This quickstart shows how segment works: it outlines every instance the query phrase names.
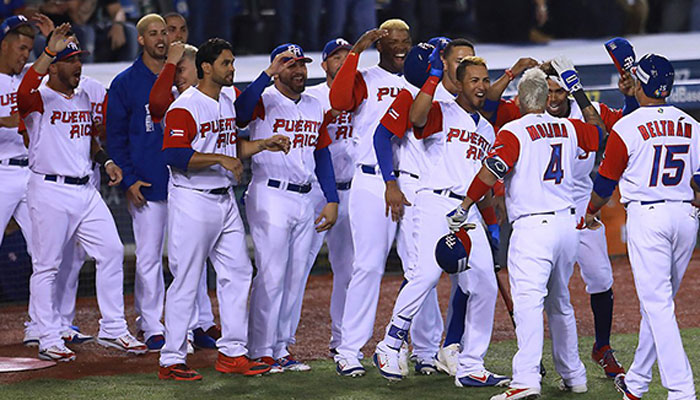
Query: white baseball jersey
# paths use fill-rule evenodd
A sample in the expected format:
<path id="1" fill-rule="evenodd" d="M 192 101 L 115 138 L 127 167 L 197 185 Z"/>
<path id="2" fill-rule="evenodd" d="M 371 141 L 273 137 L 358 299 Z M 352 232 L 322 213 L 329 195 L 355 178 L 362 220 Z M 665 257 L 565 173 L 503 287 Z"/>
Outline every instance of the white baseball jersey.
<path id="1" fill-rule="evenodd" d="M 335 176 L 337 182 L 350 182 L 354 173 L 354 161 L 349 151 L 349 147 L 353 136 L 353 114 L 348 112 L 343 111 L 329 122 L 327 126 L 327 130 L 332 142 L 328 147 L 331 155 Z M 331 109 L 329 97 L 330 89 L 326 82 L 307 88 L 304 92 L 317 98 L 321 104 L 325 113 L 328 113 Z"/>
<path id="2" fill-rule="evenodd" d="M 495 140 L 495 134 L 493 128 L 487 120 L 477 114 L 470 114 L 455 101 L 434 101 L 426 124 L 421 131 L 428 161 L 427 169 L 421 179 L 421 187 L 425 189 L 448 189 L 458 195 L 465 196 L 469 185 L 481 168 L 483 159 L 487 156 Z"/>
<path id="3" fill-rule="evenodd" d="M 373 145 L 373 139 L 374 133 L 381 119 L 400 91 L 407 83 L 401 76 L 392 73 L 378 66 L 374 66 L 359 71 L 362 83 L 355 83 L 354 90 L 362 95 L 355 97 L 363 100 L 354 110 L 353 128 L 353 140 L 355 159 L 358 164 L 376 165 L 377 161 Z"/>
<path id="4" fill-rule="evenodd" d="M 324 122 L 324 112 L 321 103 L 313 96 L 303 93 L 297 102 L 283 95 L 273 84 L 265 90 L 262 95 L 249 126 L 250 140 L 265 139 L 279 133 L 288 136 L 291 141 L 291 147 L 288 155 L 281 152 L 262 152 L 252 156 L 252 170 L 254 178 L 263 179 L 272 178 L 298 184 L 305 184 L 311 182 L 315 179 L 315 161 L 313 153 L 317 148 L 321 148 L 329 145 L 330 141 Z"/>
<path id="5" fill-rule="evenodd" d="M 0 74 L 0 117 L 7 117 L 18 111 L 17 100 L 17 91 L 20 83 L 29 67 L 25 67 L 21 73 L 17 75 Z M 22 136 L 18 134 L 17 128 L 0 127 L 0 160 L 15 158 L 27 158 L 28 154 L 27 148 L 24 145 Z"/>
<path id="6" fill-rule="evenodd" d="M 90 99 L 85 91 L 81 87 L 76 88 L 72 96 L 67 96 L 46 86 L 39 87 L 42 78 L 31 68 L 26 78 L 28 82 L 27 93 L 18 93 L 24 100 L 20 100 L 20 112 L 26 126 L 30 138 L 29 153 L 29 167 L 33 172 L 41 174 L 53 174 L 72 177 L 84 177 L 91 173 L 90 146 L 91 142 L 92 118 Z M 29 88 L 30 84 L 35 88 Z"/>
<path id="7" fill-rule="evenodd" d="M 195 87 L 190 87 L 177 98 L 170 106 L 165 116 L 164 148 L 191 148 L 197 152 L 222 154 L 236 158 L 237 129 L 235 123 L 236 115 L 234 105 L 236 93 L 232 88 L 222 88 L 218 101 L 208 96 Z M 235 183 L 232 175 L 220 165 L 216 164 L 205 168 L 191 171 L 183 171 L 177 168 L 169 167 L 171 182 L 174 186 L 206 190 L 230 186 Z"/>
<path id="8" fill-rule="evenodd" d="M 539 213 L 562 210 L 574 207 L 573 194 L 573 166 L 579 147 L 586 151 L 597 151 L 599 143 L 599 131 L 595 126 L 586 124 L 580 121 L 553 117 L 547 114 L 527 114 L 519 119 L 505 124 L 498 133 L 491 157 L 499 157 L 511 171 L 505 178 L 506 194 L 506 204 L 510 221 L 514 221 L 521 217 Z"/>
<path id="9" fill-rule="evenodd" d="M 681 110 L 670 105 L 641 107 L 618 121 L 614 126 L 609 138 L 604 160 L 599 169 L 599 174 L 609 179 L 618 180 L 622 203 L 633 201 L 651 201 L 666 200 L 689 201 L 695 199 L 690 183 L 693 173 L 697 170 L 700 163 L 700 148 L 698 142 L 699 124 L 690 116 Z"/>

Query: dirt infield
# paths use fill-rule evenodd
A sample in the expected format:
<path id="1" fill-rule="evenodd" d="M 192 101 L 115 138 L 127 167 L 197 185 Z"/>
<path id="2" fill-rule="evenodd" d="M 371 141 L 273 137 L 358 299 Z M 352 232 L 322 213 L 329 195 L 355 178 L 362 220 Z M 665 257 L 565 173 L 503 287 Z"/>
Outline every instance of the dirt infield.
<path id="1" fill-rule="evenodd" d="M 0 374 L 0 382 L 7 383 L 42 378 L 76 379 L 84 376 L 109 375 L 131 373 L 157 373 L 157 353 L 139 357 L 127 356 L 95 344 L 72 346 L 77 354 L 77 361 L 38 371 Z M 328 357 L 328 340 L 330 334 L 328 308 L 330 298 L 331 276 L 312 276 L 307 287 L 301 321 L 297 337 L 297 344 L 290 349 L 298 358 L 307 360 Z M 614 333 L 632 333 L 637 331 L 640 318 L 639 307 L 633 284 L 632 276 L 626 257 L 613 261 L 615 281 L 614 290 L 615 296 Z M 0 356 L 36 357 L 36 349 L 22 346 L 22 325 L 26 317 L 26 306 L 8 306 L 0 308 L 0 325 L 6 328 L 0 339 Z M 676 311 L 681 328 L 700 327 L 700 315 L 697 311 L 700 300 L 695 289 L 700 286 L 700 252 L 696 252 L 677 298 Z M 394 299 L 401 282 L 401 276 L 386 276 L 383 282 L 377 320 L 372 341 L 364 349 L 366 354 L 373 350 L 375 345 L 381 338 L 386 324 L 390 318 Z M 589 299 L 577 268 L 570 284 L 572 299 L 576 312 L 579 335 L 584 336 L 594 335 Z M 86 333 L 96 333 L 98 317 L 96 299 L 79 299 L 76 322 Z M 514 338 L 513 330 L 502 300 L 498 298 L 493 340 L 500 341 Z M 188 364 L 195 368 L 211 366 L 216 357 L 216 351 L 197 351 L 188 358 Z M 449 279 L 444 275 L 438 287 L 441 306 L 445 312 L 449 291 Z M 133 299 L 129 296 L 126 300 L 129 322 L 133 324 Z M 215 292 L 211 295 L 215 304 Z M 634 349 L 624 349 L 630 352 Z"/>

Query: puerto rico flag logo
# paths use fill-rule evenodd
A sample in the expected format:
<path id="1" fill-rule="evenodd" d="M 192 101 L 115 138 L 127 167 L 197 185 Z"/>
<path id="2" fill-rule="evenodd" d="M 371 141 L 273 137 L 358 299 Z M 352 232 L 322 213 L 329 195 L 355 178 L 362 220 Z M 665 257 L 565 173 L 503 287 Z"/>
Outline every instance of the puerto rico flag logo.
<path id="1" fill-rule="evenodd" d="M 169 136 L 172 137 L 184 137 L 185 135 L 184 130 L 176 129 L 171 129 L 169 133 Z"/>

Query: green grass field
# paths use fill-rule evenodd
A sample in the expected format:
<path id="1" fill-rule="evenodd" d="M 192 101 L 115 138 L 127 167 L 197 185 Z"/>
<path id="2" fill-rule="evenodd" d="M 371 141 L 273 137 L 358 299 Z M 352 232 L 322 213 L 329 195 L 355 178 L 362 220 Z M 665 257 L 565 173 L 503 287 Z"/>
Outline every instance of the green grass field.
<path id="1" fill-rule="evenodd" d="M 336 375 L 333 363 L 329 360 L 311 362 L 313 370 L 307 373 L 285 373 L 279 375 L 249 378 L 238 376 L 225 376 L 210 368 L 200 370 L 204 377 L 203 381 L 191 383 L 185 382 L 159 381 L 154 373 L 105 377 L 91 377 L 73 381 L 55 380 L 35 380 L 0 387 L 0 399 L 56 399 L 135 399 L 139 400 L 156 399 L 174 400 L 217 399 L 339 399 L 436 399 L 489 399 L 491 395 L 499 393 L 501 389 L 461 389 L 454 386 L 452 378 L 442 374 L 435 376 L 421 376 L 411 375 L 399 383 L 390 383 L 379 376 L 378 372 L 367 361 L 368 375 L 362 378 L 342 378 Z M 549 372 L 543 384 L 543 397 L 549 399 L 562 399 L 567 398 L 605 400 L 621 398 L 614 388 L 612 381 L 603 377 L 602 370 L 589 359 L 591 338 L 581 338 L 580 351 L 588 372 L 589 393 L 581 395 L 560 392 L 557 388 L 558 379 L 551 362 L 550 342 L 545 345 L 545 365 Z M 511 358 L 517 348 L 514 341 L 493 343 L 487 357 L 487 367 L 494 372 L 509 373 L 511 369 Z M 613 340 L 619 360 L 627 367 L 631 363 L 637 339 L 636 335 L 616 335 Z M 683 330 L 685 346 L 692 365 L 700 371 L 700 328 Z M 651 391 L 644 396 L 644 400 L 665 399 L 666 394 L 656 370 Z"/>

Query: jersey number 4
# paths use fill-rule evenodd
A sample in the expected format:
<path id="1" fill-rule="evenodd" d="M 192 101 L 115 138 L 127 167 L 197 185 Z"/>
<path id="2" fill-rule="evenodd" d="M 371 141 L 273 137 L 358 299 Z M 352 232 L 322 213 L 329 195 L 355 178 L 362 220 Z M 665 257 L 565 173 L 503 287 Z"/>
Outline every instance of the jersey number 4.
<path id="1" fill-rule="evenodd" d="M 549 163 L 545 171 L 543 178 L 544 181 L 548 181 L 553 180 L 555 184 L 560 184 L 564 177 L 564 172 L 562 168 L 562 144 L 551 144 L 552 151 Z"/>
<path id="2" fill-rule="evenodd" d="M 688 154 L 689 150 L 689 145 L 658 145 L 654 147 L 654 153 L 652 169 L 649 184 L 650 187 L 656 187 L 658 183 L 662 154 L 665 148 L 666 152 L 663 169 L 671 171 L 662 174 L 662 184 L 665 186 L 675 186 L 679 184 L 682 178 L 685 165 L 684 159 L 676 158 L 676 155 Z"/>

